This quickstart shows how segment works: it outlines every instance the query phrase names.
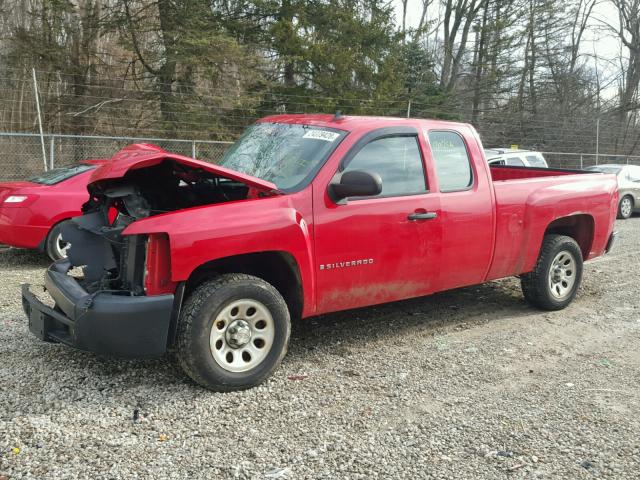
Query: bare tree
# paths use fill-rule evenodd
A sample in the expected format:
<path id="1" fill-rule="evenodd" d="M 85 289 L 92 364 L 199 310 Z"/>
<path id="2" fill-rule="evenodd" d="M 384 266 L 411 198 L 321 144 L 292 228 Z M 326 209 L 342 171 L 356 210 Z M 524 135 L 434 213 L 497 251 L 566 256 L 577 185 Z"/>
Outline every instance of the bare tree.
<path id="1" fill-rule="evenodd" d="M 481 7 L 485 2 L 482 0 L 444 0 L 443 42 L 444 54 L 440 82 L 440 86 L 448 91 L 454 90 L 462 60 L 466 52 L 468 38 L 470 30 L 477 15 Z"/>

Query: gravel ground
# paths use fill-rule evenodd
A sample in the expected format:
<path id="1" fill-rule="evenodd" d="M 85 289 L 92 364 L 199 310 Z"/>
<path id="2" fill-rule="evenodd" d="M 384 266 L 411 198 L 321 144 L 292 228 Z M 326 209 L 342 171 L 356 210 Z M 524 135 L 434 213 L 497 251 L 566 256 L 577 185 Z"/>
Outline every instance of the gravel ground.
<path id="1" fill-rule="evenodd" d="M 240 393 L 214 394 L 193 385 L 169 360 L 135 362 L 107 359 L 38 341 L 29 333 L 20 305 L 18 284 L 39 281 L 47 262 L 37 254 L 15 250 L 0 253 L 0 426 L 0 480 L 19 478 L 172 478 L 400 478 L 479 479 L 522 478 L 576 479 L 597 477 L 626 479 L 640 478 L 640 297 L 637 290 L 640 283 L 640 217 L 617 223 L 622 236 L 613 253 L 586 265 L 584 286 L 573 304 L 563 312 L 538 313 L 525 304 L 515 278 L 424 298 L 326 316 L 295 326 L 289 354 L 273 378 L 261 387 Z"/>

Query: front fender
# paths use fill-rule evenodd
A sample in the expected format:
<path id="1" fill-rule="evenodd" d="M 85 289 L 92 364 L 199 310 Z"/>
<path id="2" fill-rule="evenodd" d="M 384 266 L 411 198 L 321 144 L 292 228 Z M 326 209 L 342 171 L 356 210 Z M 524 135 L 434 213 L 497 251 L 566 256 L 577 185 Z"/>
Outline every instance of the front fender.
<path id="1" fill-rule="evenodd" d="M 186 281 L 195 269 L 208 262 L 232 256 L 269 251 L 282 251 L 291 254 L 297 263 L 300 272 L 306 314 L 315 304 L 315 282 L 313 274 L 313 250 L 308 220 L 312 215 L 305 215 L 293 205 L 290 196 L 275 196 L 188 209 L 155 216 L 136 221 L 124 230 L 123 235 L 161 233 L 169 235 L 171 259 L 171 280 L 175 282 Z"/>

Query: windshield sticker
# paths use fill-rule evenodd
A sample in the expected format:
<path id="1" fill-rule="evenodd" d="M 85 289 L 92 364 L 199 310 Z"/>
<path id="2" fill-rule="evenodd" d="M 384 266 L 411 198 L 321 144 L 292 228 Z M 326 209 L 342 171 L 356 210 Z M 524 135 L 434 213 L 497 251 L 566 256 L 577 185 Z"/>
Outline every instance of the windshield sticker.
<path id="1" fill-rule="evenodd" d="M 339 133 L 323 130 L 309 130 L 304 134 L 302 138 L 306 138 L 310 139 L 321 140 L 331 142 L 335 141 L 340 135 Z"/>

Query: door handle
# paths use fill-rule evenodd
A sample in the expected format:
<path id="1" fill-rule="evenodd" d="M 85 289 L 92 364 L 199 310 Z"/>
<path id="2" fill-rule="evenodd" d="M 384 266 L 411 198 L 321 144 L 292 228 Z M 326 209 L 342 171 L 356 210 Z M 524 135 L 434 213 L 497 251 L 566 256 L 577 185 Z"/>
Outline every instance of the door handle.
<path id="1" fill-rule="evenodd" d="M 417 212 L 408 215 L 408 219 L 411 221 L 422 220 L 428 220 L 437 218 L 437 213 L 435 212 L 425 212 L 417 213 Z"/>

